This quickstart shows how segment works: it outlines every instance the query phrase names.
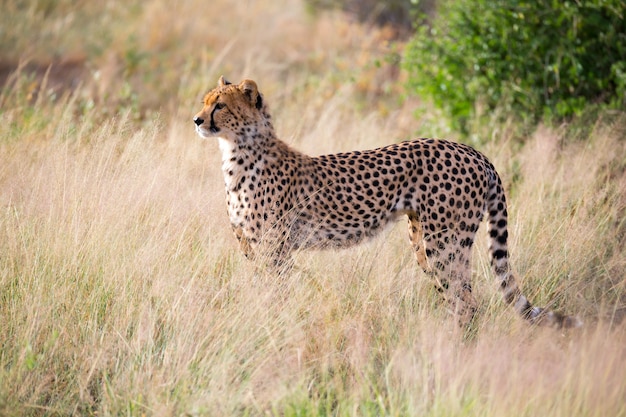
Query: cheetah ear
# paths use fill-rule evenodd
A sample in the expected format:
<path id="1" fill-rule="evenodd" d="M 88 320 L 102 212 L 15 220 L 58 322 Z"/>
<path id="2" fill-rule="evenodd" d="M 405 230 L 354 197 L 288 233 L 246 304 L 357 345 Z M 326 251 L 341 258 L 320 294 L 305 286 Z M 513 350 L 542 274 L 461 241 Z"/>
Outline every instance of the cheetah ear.
<path id="1" fill-rule="evenodd" d="M 223 86 L 232 84 L 232 83 L 225 79 L 223 75 L 219 78 L 218 82 L 218 86 Z"/>
<path id="2" fill-rule="evenodd" d="M 239 84 L 239 88 L 249 100 L 251 104 L 254 104 L 257 109 L 261 109 L 263 105 L 262 97 L 258 90 L 257 84 L 253 80 L 245 79 Z"/>

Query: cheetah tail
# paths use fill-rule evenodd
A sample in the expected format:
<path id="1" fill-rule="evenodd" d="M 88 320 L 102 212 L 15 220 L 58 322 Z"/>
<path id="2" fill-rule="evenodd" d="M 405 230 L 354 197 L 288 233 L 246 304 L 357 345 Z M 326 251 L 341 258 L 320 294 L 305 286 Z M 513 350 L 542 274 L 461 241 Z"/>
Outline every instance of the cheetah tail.
<path id="1" fill-rule="evenodd" d="M 559 328 L 572 328 L 579 327 L 583 324 L 578 318 L 561 314 L 544 308 L 533 306 L 521 292 L 509 264 L 509 256 L 507 248 L 508 231 L 507 226 L 507 209 L 505 195 L 501 180 L 497 174 L 495 174 L 490 187 L 487 206 L 489 217 L 488 231 L 490 240 L 489 251 L 490 261 L 504 299 L 507 304 L 512 305 L 516 312 L 531 323 Z"/>

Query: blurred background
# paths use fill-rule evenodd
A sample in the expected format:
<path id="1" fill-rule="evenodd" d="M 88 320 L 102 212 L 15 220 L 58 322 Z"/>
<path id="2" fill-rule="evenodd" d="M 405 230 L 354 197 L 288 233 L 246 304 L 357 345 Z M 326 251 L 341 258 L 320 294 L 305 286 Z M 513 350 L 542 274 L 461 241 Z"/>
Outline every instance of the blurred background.
<path id="1" fill-rule="evenodd" d="M 245 76 L 259 80 L 262 86 L 280 100 L 296 95 L 302 97 L 321 86 L 326 95 L 349 85 L 354 91 L 356 105 L 386 112 L 398 109 L 405 100 L 417 100 L 421 105 L 411 104 L 425 124 L 425 134 L 458 134 L 468 138 L 486 124 L 492 129 L 504 120 L 514 121 L 526 134 L 540 122 L 556 124 L 584 114 L 595 116 L 599 109 L 622 109 L 626 103 L 626 26 L 622 1 L 606 0 L 552 2 L 433 0 L 343 0 L 218 1 L 209 5 L 194 1 L 102 2 L 60 1 L 4 1 L 0 27 L 0 84 L 6 89 L 19 82 L 26 96 L 44 95 L 47 100 L 78 89 L 80 106 L 88 110 L 97 104 L 102 115 L 114 112 L 121 107 L 131 108 L 138 119 L 154 112 L 169 112 L 189 103 L 189 98 L 212 86 L 219 74 L 237 80 Z"/>
<path id="2" fill-rule="evenodd" d="M 626 416 L 626 330 L 626 61 L 626 10 L 622 0 L 548 1 L 510 0 L 176 0 L 0 0 L 0 416 L 114 415 L 262 416 Z M 311 155 L 376 147 L 417 137 L 434 136 L 470 143 L 489 157 L 501 175 L 508 195 L 510 261 L 524 291 L 534 303 L 581 317 L 586 327 L 573 334 L 529 327 L 506 307 L 493 281 L 484 226 L 478 232 L 472 265 L 473 291 L 480 304 L 471 328 L 458 330 L 428 277 L 419 271 L 402 222 L 365 245 L 339 252 L 306 252 L 295 256 L 300 268 L 285 277 L 264 273 L 241 255 L 227 219 L 217 143 L 197 138 L 192 118 L 221 75 L 235 83 L 246 77 L 256 81 L 269 106 L 279 138 Z"/>

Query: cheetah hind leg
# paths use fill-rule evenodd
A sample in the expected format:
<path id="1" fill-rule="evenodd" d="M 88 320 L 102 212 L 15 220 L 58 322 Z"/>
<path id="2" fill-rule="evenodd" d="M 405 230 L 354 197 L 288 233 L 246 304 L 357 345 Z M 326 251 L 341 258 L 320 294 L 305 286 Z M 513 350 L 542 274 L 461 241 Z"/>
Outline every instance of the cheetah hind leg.
<path id="1" fill-rule="evenodd" d="M 427 275 L 431 276 L 435 281 L 435 287 L 442 295 L 461 328 L 468 328 L 475 314 L 477 307 L 476 300 L 472 293 L 470 264 L 471 246 L 463 247 L 454 231 L 438 234 L 436 238 L 426 241 L 421 224 L 416 216 L 409 216 L 409 233 L 410 241 L 415 253 L 418 263 Z"/>
<path id="2" fill-rule="evenodd" d="M 411 214 L 408 219 L 409 239 L 415 254 L 418 263 L 427 275 L 431 276 L 433 272 L 426 255 L 426 251 L 422 226 L 416 215 Z"/>

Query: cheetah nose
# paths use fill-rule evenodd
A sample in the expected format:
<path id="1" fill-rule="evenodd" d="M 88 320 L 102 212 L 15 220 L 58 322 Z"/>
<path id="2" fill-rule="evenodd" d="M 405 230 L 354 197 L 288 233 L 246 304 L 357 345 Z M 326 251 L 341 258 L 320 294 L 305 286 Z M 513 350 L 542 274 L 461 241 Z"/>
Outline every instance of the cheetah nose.
<path id="1" fill-rule="evenodd" d="M 194 117 L 194 119 L 193 120 L 196 125 L 199 126 L 204 123 L 204 119 L 203 119 L 199 117 Z"/>

